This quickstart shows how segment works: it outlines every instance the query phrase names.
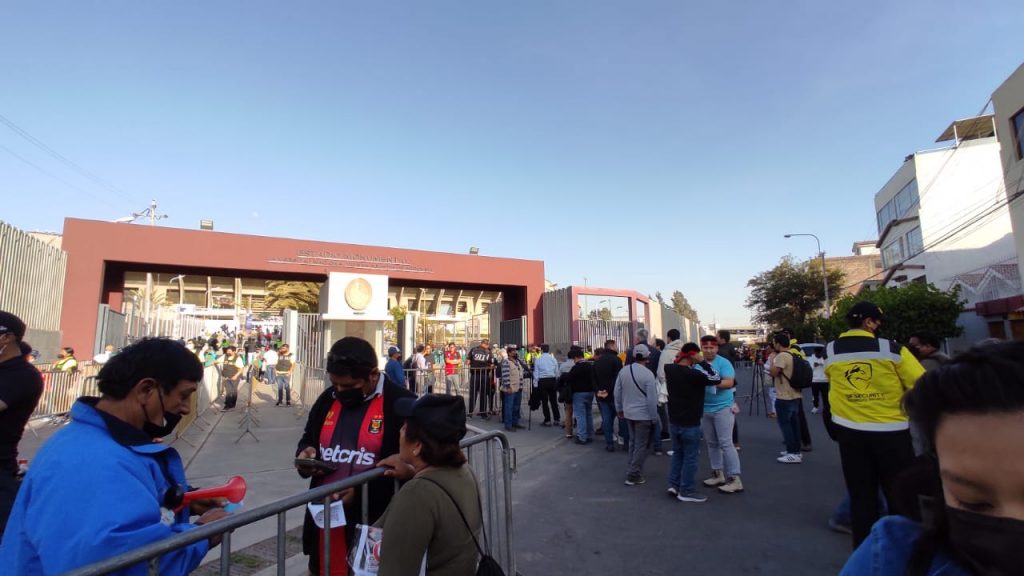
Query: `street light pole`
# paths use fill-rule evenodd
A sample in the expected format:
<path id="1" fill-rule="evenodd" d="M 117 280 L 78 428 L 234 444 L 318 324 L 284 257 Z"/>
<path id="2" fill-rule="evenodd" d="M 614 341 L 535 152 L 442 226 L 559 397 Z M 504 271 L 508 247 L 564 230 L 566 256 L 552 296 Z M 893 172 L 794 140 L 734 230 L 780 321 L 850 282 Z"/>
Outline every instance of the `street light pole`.
<path id="1" fill-rule="evenodd" d="M 814 238 L 817 246 L 820 258 L 823 281 L 825 304 L 825 314 L 826 318 L 831 318 L 831 312 L 829 291 L 825 261 L 825 254 L 821 249 L 820 240 L 816 235 L 808 233 L 796 233 L 794 234 L 787 234 L 783 237 L 788 238 L 799 236 L 808 236 Z"/>

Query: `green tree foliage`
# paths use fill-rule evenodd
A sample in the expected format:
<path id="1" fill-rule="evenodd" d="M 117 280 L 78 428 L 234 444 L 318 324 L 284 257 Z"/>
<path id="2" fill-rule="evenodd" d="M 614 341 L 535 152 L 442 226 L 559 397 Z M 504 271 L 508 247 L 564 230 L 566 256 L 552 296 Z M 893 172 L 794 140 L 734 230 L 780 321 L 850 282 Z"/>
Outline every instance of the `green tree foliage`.
<path id="1" fill-rule="evenodd" d="M 798 262 L 791 256 L 785 256 L 773 269 L 759 273 L 748 281 L 747 286 L 752 289 L 745 305 L 753 312 L 754 321 L 776 328 L 789 327 L 796 332 L 795 336 L 804 340 L 814 340 L 810 336 L 817 328 L 811 320 L 822 312 L 824 301 L 824 289 L 819 261 Z M 829 287 L 839 287 L 843 285 L 844 277 L 842 270 L 827 270 Z"/>
<path id="2" fill-rule="evenodd" d="M 321 284 L 314 282 L 286 281 L 267 281 L 266 308 L 277 310 L 292 309 L 302 313 L 308 313 L 317 312 L 319 308 L 319 295 Z"/>
<path id="3" fill-rule="evenodd" d="M 848 328 L 845 317 L 848 310 L 858 301 L 871 301 L 881 308 L 886 318 L 880 330 L 880 336 L 906 343 L 912 333 L 923 331 L 930 332 L 941 338 L 955 337 L 961 334 L 963 328 L 956 323 L 966 301 L 961 296 L 958 285 L 948 292 L 940 290 L 931 284 L 911 283 L 901 287 L 882 287 L 864 290 L 858 296 L 848 295 L 837 302 L 833 316 L 825 331 L 826 338 L 833 338 Z"/>
<path id="4" fill-rule="evenodd" d="M 681 316 L 695 322 L 699 322 L 698 313 L 690 304 L 681 291 L 675 290 L 671 297 L 671 308 Z M 662 301 L 660 291 L 656 295 L 660 303 Z"/>

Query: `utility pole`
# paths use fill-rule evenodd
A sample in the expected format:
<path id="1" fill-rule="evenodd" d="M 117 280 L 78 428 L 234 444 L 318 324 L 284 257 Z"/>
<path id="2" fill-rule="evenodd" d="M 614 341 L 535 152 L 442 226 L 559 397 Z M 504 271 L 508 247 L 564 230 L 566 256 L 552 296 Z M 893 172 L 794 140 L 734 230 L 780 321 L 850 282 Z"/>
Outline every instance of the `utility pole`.
<path id="1" fill-rule="evenodd" d="M 826 266 L 825 263 L 825 254 L 821 249 L 820 240 L 816 235 L 808 233 L 796 233 L 783 235 L 786 239 L 798 236 L 806 236 L 814 238 L 817 246 L 820 258 L 824 292 L 825 308 L 825 317 L 830 319 L 831 313 L 830 300 Z"/>
<path id="2" fill-rule="evenodd" d="M 157 220 L 169 218 L 167 214 L 158 214 L 157 209 L 157 203 L 154 198 L 146 209 L 140 212 L 133 212 L 130 217 L 122 218 L 118 219 L 117 222 L 124 223 L 131 223 L 143 217 L 148 218 L 150 226 L 155 226 Z M 144 305 L 144 310 L 147 336 L 153 336 L 150 332 L 151 322 L 151 303 L 153 291 L 153 278 L 152 273 L 147 272 L 146 277 L 146 287 Z"/>

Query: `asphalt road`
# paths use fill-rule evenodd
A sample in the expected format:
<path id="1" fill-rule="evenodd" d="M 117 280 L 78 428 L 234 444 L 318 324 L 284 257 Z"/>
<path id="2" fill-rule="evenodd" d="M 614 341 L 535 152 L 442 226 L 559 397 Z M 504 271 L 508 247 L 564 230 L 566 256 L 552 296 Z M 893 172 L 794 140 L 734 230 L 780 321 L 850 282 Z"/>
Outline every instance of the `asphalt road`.
<path id="1" fill-rule="evenodd" d="M 720 573 L 724 574 L 837 574 L 851 550 L 850 537 L 830 531 L 825 523 L 844 493 L 837 446 L 827 438 L 820 416 L 811 416 L 809 392 L 805 405 L 815 447 L 798 466 L 776 463 L 782 437 L 775 420 L 747 415 L 747 402 L 741 401 L 742 413 L 739 417 L 744 493 L 729 495 L 700 487 L 710 500 L 702 504 L 681 503 L 665 495 L 669 456 L 649 457 L 645 468 L 646 484 L 632 487 L 624 486 L 626 452 L 607 453 L 602 440 L 583 447 L 564 439 L 560 431 L 534 425 L 532 430 L 515 433 L 513 442 L 520 447 L 520 464 L 514 487 L 515 546 L 519 572 L 526 576 L 545 574 L 643 575 Z M 740 394 L 749 393 L 750 372 L 740 371 Z M 698 482 L 709 474 L 706 453 L 702 450 Z M 534 423 L 540 420 L 539 412 L 533 413 Z"/>

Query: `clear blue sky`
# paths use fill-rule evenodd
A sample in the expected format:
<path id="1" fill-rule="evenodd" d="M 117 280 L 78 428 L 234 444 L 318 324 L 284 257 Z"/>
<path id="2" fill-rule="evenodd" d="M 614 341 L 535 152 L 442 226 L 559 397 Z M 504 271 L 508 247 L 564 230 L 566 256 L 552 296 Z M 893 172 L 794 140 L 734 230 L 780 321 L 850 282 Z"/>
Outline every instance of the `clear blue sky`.
<path id="1" fill-rule="evenodd" d="M 0 125 L 0 144 L 43 169 L 45 175 L 0 148 L 0 218 L 24 229 L 60 230 L 64 216 L 111 220 L 142 208 L 155 197 L 171 226 L 195 227 L 201 218 L 214 219 L 217 230 L 459 252 L 477 244 L 484 254 L 545 260 L 548 279 L 558 283 L 628 288 L 651 294 L 681 289 L 706 321 L 746 325 L 746 280 L 788 253 L 807 258 L 815 253 L 813 239 L 782 239 L 786 232 L 816 232 L 830 255 L 848 255 L 853 241 L 875 237 L 873 196 L 910 152 L 928 147 L 951 120 L 977 114 L 993 90 L 1021 63 L 1024 2 L 920 0 L 847 2 L 754 0 L 726 2 L 558 0 L 341 2 L 331 1 L 7 2 L 0 17 L 0 113 L 110 186 L 83 177 Z"/>

